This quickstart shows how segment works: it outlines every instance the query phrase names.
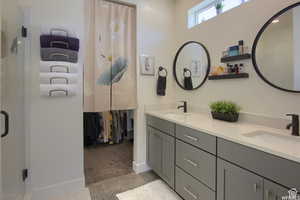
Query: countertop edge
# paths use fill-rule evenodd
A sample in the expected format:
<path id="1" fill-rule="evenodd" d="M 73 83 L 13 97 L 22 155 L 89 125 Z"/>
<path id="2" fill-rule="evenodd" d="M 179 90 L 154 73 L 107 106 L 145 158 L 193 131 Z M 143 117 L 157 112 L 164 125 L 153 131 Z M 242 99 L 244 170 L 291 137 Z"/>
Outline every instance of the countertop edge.
<path id="1" fill-rule="evenodd" d="M 295 162 L 299 164 L 300 164 L 300 158 L 298 157 L 293 156 L 289 154 L 287 154 L 280 152 L 275 151 L 272 149 L 267 148 L 269 147 L 265 147 L 258 145 L 252 144 L 254 143 L 247 142 L 227 136 L 221 133 L 214 132 L 201 128 L 186 124 L 176 120 L 165 117 L 160 114 L 158 114 L 154 113 L 159 111 L 147 111 L 146 110 L 145 115 L 149 115 L 164 120 L 180 125 L 185 127 L 190 128 L 197 131 L 203 132 L 216 137 L 223 139 L 251 148 L 279 157 L 283 159 Z"/>

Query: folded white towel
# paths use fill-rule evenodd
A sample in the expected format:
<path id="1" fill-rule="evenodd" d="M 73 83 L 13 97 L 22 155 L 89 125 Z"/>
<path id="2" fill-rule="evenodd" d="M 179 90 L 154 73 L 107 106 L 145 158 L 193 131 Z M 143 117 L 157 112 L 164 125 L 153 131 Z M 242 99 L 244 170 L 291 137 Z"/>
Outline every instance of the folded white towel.
<path id="1" fill-rule="evenodd" d="M 45 26 L 43 26 L 45 27 L 41 27 L 40 32 L 41 30 L 41 34 L 47 35 L 51 34 L 56 35 L 72 37 L 76 37 L 78 36 L 75 30 L 70 30 L 69 26 L 68 28 L 63 26 L 58 26 L 54 28 L 49 29 L 51 28 Z"/>
<path id="2" fill-rule="evenodd" d="M 75 85 L 65 85 L 59 84 L 53 85 L 41 84 L 40 87 L 40 92 L 41 96 L 56 97 L 62 96 L 63 97 L 75 96 L 77 93 L 77 86 Z"/>
<path id="3" fill-rule="evenodd" d="M 48 62 L 44 61 L 40 61 L 40 72 L 46 73 L 48 72 L 65 73 L 77 73 L 78 71 L 79 65 L 75 63 L 63 62 L 50 61 Z"/>
<path id="4" fill-rule="evenodd" d="M 40 73 L 40 84 L 68 84 L 66 85 L 72 84 L 76 84 L 78 81 L 78 76 L 77 74 L 61 73 Z"/>

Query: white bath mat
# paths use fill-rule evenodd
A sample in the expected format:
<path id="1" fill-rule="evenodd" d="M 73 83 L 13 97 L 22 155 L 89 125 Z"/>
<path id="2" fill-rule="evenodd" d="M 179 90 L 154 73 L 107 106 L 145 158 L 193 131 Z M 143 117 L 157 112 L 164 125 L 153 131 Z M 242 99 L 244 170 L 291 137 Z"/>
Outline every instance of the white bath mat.
<path id="1" fill-rule="evenodd" d="M 157 180 L 157 181 L 152 182 L 137 188 L 115 195 L 117 196 L 119 200 L 182 200 L 177 194 L 162 181 L 161 180 Z"/>
<path id="2" fill-rule="evenodd" d="M 64 192 L 64 193 L 57 196 L 53 196 L 48 198 L 44 198 L 41 200 L 91 200 L 91 198 L 90 193 L 88 188 L 85 188 L 81 190 L 76 192 Z"/>

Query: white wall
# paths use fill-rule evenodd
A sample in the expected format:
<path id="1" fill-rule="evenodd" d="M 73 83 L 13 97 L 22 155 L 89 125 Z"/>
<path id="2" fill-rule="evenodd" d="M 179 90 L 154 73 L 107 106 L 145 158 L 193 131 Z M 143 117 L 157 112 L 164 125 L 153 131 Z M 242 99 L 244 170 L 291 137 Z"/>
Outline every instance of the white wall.
<path id="1" fill-rule="evenodd" d="M 240 40 L 244 40 L 246 46 L 252 47 L 253 42 L 259 30 L 267 20 L 280 10 L 297 1 L 298 0 L 251 0 L 251 1 L 203 23 L 191 29 L 187 29 L 187 10 L 202 1 L 200 0 L 177 0 L 176 7 L 176 33 L 177 47 L 189 40 L 195 40 L 204 44 L 209 50 L 213 66 L 219 64 L 222 53 L 227 47 L 234 45 Z M 299 105 L 300 99 L 300 94 L 287 93 L 271 87 L 264 82 L 255 72 L 251 60 L 246 61 L 246 69 L 250 75 L 250 79 L 231 80 L 207 81 L 204 86 L 197 90 L 192 92 L 187 92 L 182 90 L 176 86 L 176 95 L 178 100 L 186 99 L 191 104 L 200 107 L 208 108 L 209 103 L 216 100 L 225 99 L 234 101 L 241 105 L 244 112 L 247 112 L 276 117 L 283 117 L 287 113 L 300 113 L 300 109 Z"/>
<path id="2" fill-rule="evenodd" d="M 172 64 L 175 54 L 174 47 L 175 37 L 174 33 L 175 23 L 174 15 L 175 7 L 174 0 L 137 0 L 135 1 L 127 1 L 130 2 L 137 3 L 137 7 L 138 11 L 137 16 L 138 44 L 138 48 L 137 55 L 145 54 L 155 56 L 156 60 L 156 72 L 159 66 L 165 67 L 168 71 L 167 88 L 165 97 L 160 97 L 156 95 L 156 91 L 157 73 L 155 77 L 151 76 L 143 76 L 139 75 L 140 68 L 138 64 L 138 108 L 135 117 L 135 128 L 134 165 L 136 173 L 146 169 L 146 130 L 144 110 L 146 105 L 165 104 L 171 104 L 174 102 L 175 94 L 175 87 L 172 74 Z"/>
<path id="3" fill-rule="evenodd" d="M 28 93 L 28 100 L 30 109 L 28 114 L 29 120 L 28 133 L 29 131 L 29 151 L 28 156 L 30 160 L 29 165 L 31 173 L 31 178 L 28 191 L 33 191 L 33 199 L 38 199 L 68 189 L 74 189 L 83 187 L 83 162 L 82 97 L 82 93 L 75 97 L 71 98 L 64 98 L 52 99 L 40 97 L 39 92 L 39 36 L 41 27 L 63 26 L 67 26 L 77 31 L 81 39 L 83 38 L 83 23 L 84 9 L 83 0 L 32 0 L 30 36 L 31 38 L 31 64 L 30 69 L 27 74 L 29 82 Z M 135 142 L 134 157 L 136 170 L 139 171 L 146 168 L 146 134 L 144 114 L 144 106 L 152 104 L 168 104 L 174 101 L 175 96 L 174 83 L 172 76 L 172 63 L 175 52 L 174 47 L 175 36 L 174 33 L 174 13 L 175 7 L 174 0 L 128 0 L 124 2 L 129 2 L 137 4 L 138 12 L 138 55 L 143 54 L 147 54 L 156 56 L 157 67 L 161 65 L 167 68 L 169 72 L 167 93 L 167 97 L 156 97 L 156 77 L 140 76 L 138 66 L 138 107 L 135 118 Z"/>
<path id="4" fill-rule="evenodd" d="M 84 30 L 84 25 L 83 0 L 31 0 L 30 25 L 29 29 L 31 44 L 31 60 L 30 69 L 26 73 L 28 82 L 27 93 L 29 112 L 27 116 L 29 119 L 29 160 L 30 176 L 29 191 L 33 191 L 33 199 L 41 199 L 50 194 L 69 190 L 74 190 L 84 187 L 83 148 L 83 140 L 82 81 L 82 73 L 79 82 L 79 93 L 76 97 L 60 98 L 51 98 L 41 97 L 39 93 L 39 71 L 40 51 L 39 38 L 42 29 L 56 27 L 65 27 L 75 32 L 81 40 L 81 46 L 83 48 Z M 80 59 L 80 65 L 82 68 L 82 59 Z M 81 55 L 83 49 L 81 48 Z"/>

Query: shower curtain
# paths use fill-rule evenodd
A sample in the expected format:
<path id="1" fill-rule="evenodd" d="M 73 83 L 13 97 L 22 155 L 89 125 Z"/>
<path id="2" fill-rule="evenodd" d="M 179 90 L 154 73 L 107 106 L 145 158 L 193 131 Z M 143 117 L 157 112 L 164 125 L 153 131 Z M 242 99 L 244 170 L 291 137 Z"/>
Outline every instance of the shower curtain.
<path id="1" fill-rule="evenodd" d="M 84 76 L 84 112 L 100 112 L 112 110 L 128 110 L 136 108 L 136 35 L 135 12 L 135 8 L 128 6 L 102 0 L 85 0 L 86 4 L 86 21 L 87 39 L 86 54 Z"/>

